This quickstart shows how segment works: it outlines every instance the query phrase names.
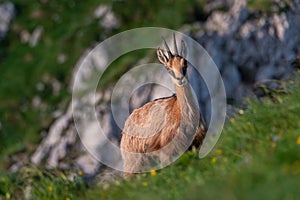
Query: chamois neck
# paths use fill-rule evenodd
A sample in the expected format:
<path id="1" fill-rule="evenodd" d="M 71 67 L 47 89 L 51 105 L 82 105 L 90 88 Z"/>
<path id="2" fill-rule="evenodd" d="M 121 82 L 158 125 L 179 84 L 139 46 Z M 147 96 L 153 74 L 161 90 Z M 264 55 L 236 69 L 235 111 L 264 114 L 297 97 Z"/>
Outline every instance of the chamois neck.
<path id="1" fill-rule="evenodd" d="M 176 94 L 178 103 L 181 111 L 181 114 L 182 120 L 187 120 L 191 122 L 192 118 L 194 118 L 198 120 L 199 118 L 200 113 L 197 101 L 196 100 L 191 87 L 189 83 L 186 84 L 182 86 L 179 86 L 175 85 Z"/>

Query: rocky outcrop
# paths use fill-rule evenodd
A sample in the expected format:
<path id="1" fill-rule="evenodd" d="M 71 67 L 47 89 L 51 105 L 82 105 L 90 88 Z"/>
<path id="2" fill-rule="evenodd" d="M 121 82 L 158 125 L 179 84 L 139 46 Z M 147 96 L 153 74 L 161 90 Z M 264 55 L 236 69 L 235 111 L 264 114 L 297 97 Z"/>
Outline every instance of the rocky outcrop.
<path id="1" fill-rule="evenodd" d="M 15 16 L 16 12 L 14 4 L 10 2 L 3 2 L 5 3 L 0 3 L 0 40 L 4 39 L 6 35 L 9 30 L 9 26 L 12 20 Z"/>
<path id="2" fill-rule="evenodd" d="M 294 1 L 289 10 L 268 16 L 261 16 L 255 13 L 251 13 L 245 6 L 247 1 L 236 1 L 233 7 L 227 12 L 215 11 L 208 19 L 204 26 L 203 31 L 201 31 L 194 36 L 204 47 L 209 53 L 219 68 L 222 74 L 228 98 L 232 98 L 238 101 L 243 97 L 251 94 L 251 85 L 256 82 L 267 79 L 284 79 L 292 73 L 293 69 L 290 62 L 295 59 L 300 50 L 300 38 L 295 36 L 299 32 L 300 24 L 300 7 L 298 2 Z"/>
<path id="3" fill-rule="evenodd" d="M 200 25 L 202 31 L 194 32 L 184 29 L 184 31 L 190 35 L 201 44 L 208 52 L 211 56 L 221 72 L 227 95 L 227 97 L 231 99 L 235 102 L 240 102 L 243 97 L 253 94 L 251 88 L 254 83 L 265 79 L 284 79 L 292 73 L 293 69 L 290 63 L 300 52 L 300 37 L 298 37 L 300 28 L 300 5 L 297 0 L 293 1 L 289 9 L 268 16 L 252 13 L 247 9 L 245 0 L 240 1 L 224 1 L 230 3 L 227 11 L 212 10 L 220 5 L 220 1 L 206 8 L 211 13 L 206 22 Z M 45 163 L 46 167 L 51 167 L 81 169 L 88 177 L 97 174 L 103 166 L 88 153 L 80 141 L 75 127 L 71 110 L 71 103 L 65 113 L 54 121 L 49 130 L 37 149 L 31 156 L 31 161 L 36 164 Z M 104 129 L 110 141 L 117 144 L 120 138 L 121 131 L 114 121 L 110 107 L 110 98 L 113 88 L 109 87 L 105 91 L 99 92 L 95 100 L 88 93 L 81 101 L 87 103 L 93 103 L 92 101 L 96 100 L 98 103 L 96 107 L 97 116 L 101 123 L 105 124 Z M 131 106 L 134 108 L 155 97 L 164 96 L 170 91 L 164 91 L 164 88 L 153 85 L 154 86 L 144 88 L 134 93 L 134 99 Z M 199 80 L 193 80 L 197 95 L 203 112 L 208 120 L 211 113 L 210 97 L 203 81 Z M 85 116 L 85 111 L 83 106 L 82 113 L 82 118 L 78 115 L 79 126 L 84 127 L 87 141 L 103 150 L 106 146 L 105 141 L 95 139 L 95 125 L 93 121 L 89 123 L 81 119 Z M 87 62 L 96 63 L 95 66 L 98 71 L 104 70 L 100 66 L 107 61 L 107 56 L 106 52 L 98 52 L 97 56 L 89 55 Z M 93 71 L 83 71 L 81 75 L 82 79 L 87 79 L 93 75 Z M 199 52 L 190 51 L 190 54 L 192 54 L 197 62 Z M 100 6 L 95 15 L 102 15 L 103 10 Z M 152 75 L 159 77 L 159 73 Z M 199 23 L 190 26 L 197 26 Z M 76 68 L 73 72 L 77 72 Z"/>

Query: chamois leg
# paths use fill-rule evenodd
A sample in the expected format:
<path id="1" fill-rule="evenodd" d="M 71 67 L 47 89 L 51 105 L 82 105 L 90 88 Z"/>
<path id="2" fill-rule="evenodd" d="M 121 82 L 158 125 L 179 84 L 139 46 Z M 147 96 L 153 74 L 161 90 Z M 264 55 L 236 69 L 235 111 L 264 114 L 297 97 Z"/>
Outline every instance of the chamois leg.
<path id="1" fill-rule="evenodd" d="M 123 169 L 124 173 L 123 174 L 124 178 L 130 178 L 134 173 L 139 172 L 142 166 L 142 156 L 137 154 L 127 153 L 128 152 L 123 152 Z"/>

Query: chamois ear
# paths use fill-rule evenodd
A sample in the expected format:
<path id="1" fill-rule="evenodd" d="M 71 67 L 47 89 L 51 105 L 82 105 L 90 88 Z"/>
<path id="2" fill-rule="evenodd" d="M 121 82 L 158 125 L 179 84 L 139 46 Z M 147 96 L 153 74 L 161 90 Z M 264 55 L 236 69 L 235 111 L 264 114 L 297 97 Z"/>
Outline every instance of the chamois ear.
<path id="1" fill-rule="evenodd" d="M 157 56 L 159 60 L 162 64 L 166 66 L 166 65 L 168 61 L 168 59 L 164 53 L 162 49 L 158 48 L 157 51 Z"/>
<path id="2" fill-rule="evenodd" d="M 180 56 L 185 58 L 187 55 L 187 50 L 185 42 L 182 40 L 181 41 L 181 45 Z"/>

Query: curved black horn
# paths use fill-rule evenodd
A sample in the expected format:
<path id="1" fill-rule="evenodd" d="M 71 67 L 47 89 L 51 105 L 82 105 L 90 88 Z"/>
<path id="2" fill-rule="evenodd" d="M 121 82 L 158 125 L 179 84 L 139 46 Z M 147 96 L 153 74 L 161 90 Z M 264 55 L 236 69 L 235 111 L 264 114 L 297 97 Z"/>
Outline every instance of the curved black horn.
<path id="1" fill-rule="evenodd" d="M 173 56 L 168 46 L 166 41 L 165 41 L 164 37 L 161 37 L 164 42 L 164 45 L 167 51 L 169 59 L 173 57 Z"/>
<path id="2" fill-rule="evenodd" d="M 178 50 L 176 42 L 175 33 L 173 33 L 173 39 L 175 51 L 175 55 L 179 55 L 178 52 Z"/>
<path id="3" fill-rule="evenodd" d="M 180 54 L 182 54 L 180 56 L 184 57 L 188 56 L 186 55 L 187 53 L 186 44 L 182 39 L 181 42 L 181 50 Z"/>

